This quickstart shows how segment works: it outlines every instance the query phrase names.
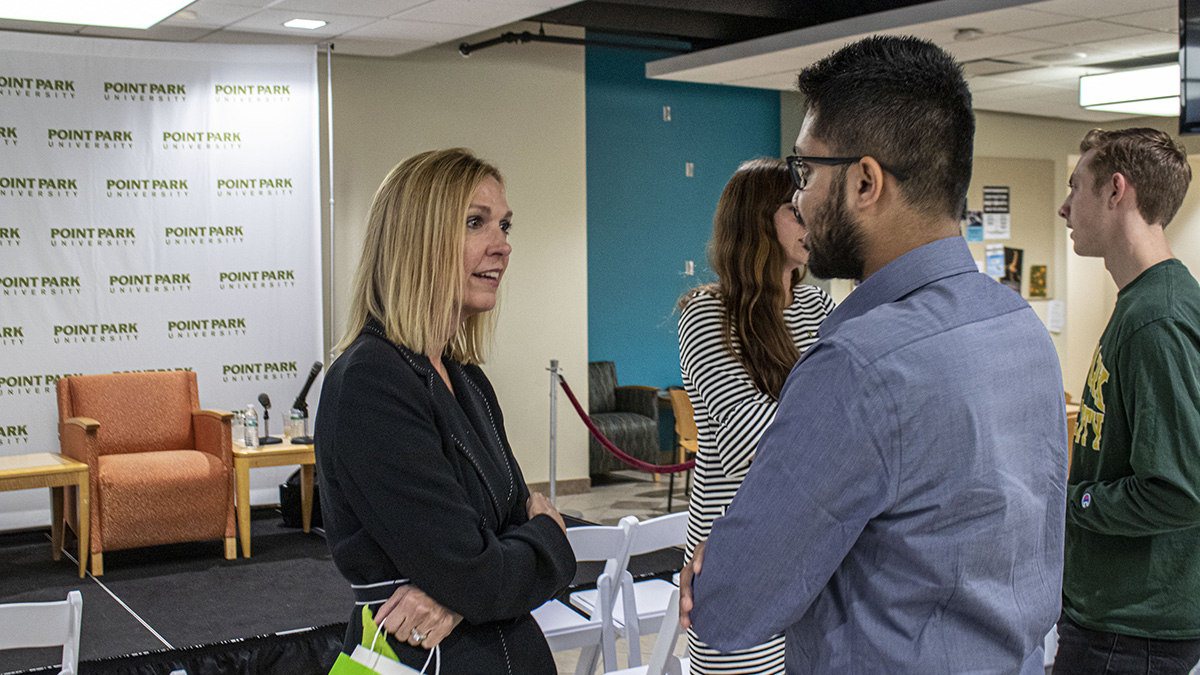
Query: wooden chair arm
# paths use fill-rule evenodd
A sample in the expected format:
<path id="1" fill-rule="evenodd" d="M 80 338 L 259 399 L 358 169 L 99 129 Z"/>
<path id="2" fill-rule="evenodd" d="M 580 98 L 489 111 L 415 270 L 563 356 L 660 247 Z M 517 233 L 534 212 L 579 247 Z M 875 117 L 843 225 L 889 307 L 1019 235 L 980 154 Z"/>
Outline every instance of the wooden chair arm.
<path id="1" fill-rule="evenodd" d="M 617 387 L 617 389 L 622 390 L 645 390 L 652 391 L 656 393 L 659 391 L 659 388 L 651 386 L 639 385 L 622 385 Z"/>
<path id="2" fill-rule="evenodd" d="M 230 411 L 215 409 L 203 409 L 191 413 L 194 415 L 203 415 L 221 420 L 222 421 L 232 421 L 232 414 Z"/>
<path id="3" fill-rule="evenodd" d="M 64 424 L 74 424 L 84 429 L 90 433 L 95 433 L 101 424 L 95 419 L 83 417 L 73 417 L 64 421 Z"/>

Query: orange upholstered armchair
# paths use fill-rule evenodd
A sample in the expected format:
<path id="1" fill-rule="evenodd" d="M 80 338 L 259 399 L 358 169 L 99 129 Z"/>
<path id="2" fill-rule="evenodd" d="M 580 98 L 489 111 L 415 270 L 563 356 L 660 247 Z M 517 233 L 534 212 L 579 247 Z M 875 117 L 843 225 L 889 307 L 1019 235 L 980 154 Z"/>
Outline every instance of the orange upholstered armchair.
<path id="1" fill-rule="evenodd" d="M 226 559 L 236 558 L 234 492 L 231 439 L 231 416 L 228 412 L 200 410 L 195 373 L 178 371 L 75 376 L 58 379 L 57 388 L 62 454 L 89 465 L 90 497 L 90 545 L 92 573 L 103 574 L 102 552 L 171 543 L 224 539 Z M 74 520 L 73 499 L 67 499 L 68 521 Z"/>

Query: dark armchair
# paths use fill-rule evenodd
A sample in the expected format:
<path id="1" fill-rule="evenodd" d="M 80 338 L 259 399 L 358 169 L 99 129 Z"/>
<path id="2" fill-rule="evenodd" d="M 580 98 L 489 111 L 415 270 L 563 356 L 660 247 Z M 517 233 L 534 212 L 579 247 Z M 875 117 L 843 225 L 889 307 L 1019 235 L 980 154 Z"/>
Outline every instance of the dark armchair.
<path id="1" fill-rule="evenodd" d="M 612 361 L 589 362 L 589 414 L 598 429 L 621 450 L 637 459 L 656 464 L 660 462 L 661 449 L 659 444 L 657 388 L 646 386 L 618 386 L 615 365 Z M 595 438 L 590 438 L 589 475 L 596 475 L 627 467 L 603 448 Z"/>

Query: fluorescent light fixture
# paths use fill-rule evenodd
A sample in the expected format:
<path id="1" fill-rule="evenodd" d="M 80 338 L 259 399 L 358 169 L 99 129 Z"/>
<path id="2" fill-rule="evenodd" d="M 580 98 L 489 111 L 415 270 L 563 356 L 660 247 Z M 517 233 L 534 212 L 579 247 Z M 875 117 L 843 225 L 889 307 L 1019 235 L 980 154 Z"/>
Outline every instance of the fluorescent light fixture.
<path id="1" fill-rule="evenodd" d="M 61 0 L 37 2 L 26 0 L 0 0 L 0 18 L 5 19 L 139 29 L 147 29 L 192 3 L 193 0 Z"/>
<path id="2" fill-rule="evenodd" d="M 285 27 L 298 29 L 315 30 L 328 24 L 324 20 L 303 19 L 297 18 L 288 21 L 283 24 Z"/>
<path id="3" fill-rule="evenodd" d="M 1177 63 L 1163 66 L 1127 70 L 1080 77 L 1079 90 L 1080 106 L 1090 110 L 1154 116 L 1179 116 L 1180 70 Z"/>

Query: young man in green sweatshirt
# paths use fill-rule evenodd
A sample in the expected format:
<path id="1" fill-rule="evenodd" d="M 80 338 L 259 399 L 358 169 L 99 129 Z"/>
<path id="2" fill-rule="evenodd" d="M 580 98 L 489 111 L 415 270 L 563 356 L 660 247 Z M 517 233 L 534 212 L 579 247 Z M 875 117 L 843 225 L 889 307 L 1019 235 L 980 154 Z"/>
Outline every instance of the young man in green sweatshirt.
<path id="1" fill-rule="evenodd" d="M 1170 250 L 1163 231 L 1181 205 L 1192 175 L 1184 150 L 1166 134 L 1152 129 L 1094 130 L 1086 135 L 1080 146 L 1082 156 L 1070 179 L 1070 192 L 1061 208 L 1077 255 L 1102 258 L 1119 290 L 1116 305 L 1095 352 L 1081 401 L 1068 484 L 1063 602 L 1054 675 L 1147 673 L 1186 675 L 1200 658 L 1200 285 Z"/>

